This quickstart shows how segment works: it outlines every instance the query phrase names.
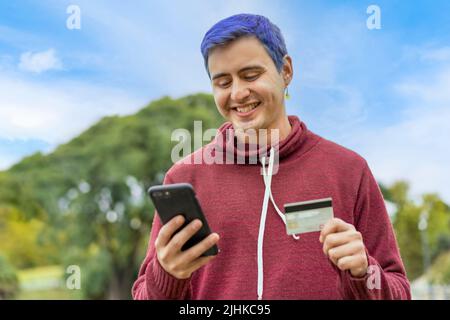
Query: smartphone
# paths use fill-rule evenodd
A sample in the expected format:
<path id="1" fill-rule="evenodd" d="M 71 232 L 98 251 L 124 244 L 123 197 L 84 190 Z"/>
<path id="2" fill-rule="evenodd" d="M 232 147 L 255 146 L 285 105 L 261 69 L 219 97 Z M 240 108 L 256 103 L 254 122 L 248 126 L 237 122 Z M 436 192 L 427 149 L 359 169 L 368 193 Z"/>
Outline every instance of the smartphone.
<path id="1" fill-rule="evenodd" d="M 202 222 L 202 228 L 188 240 L 182 248 L 182 251 L 186 250 L 197 244 L 211 233 L 210 229 L 196 197 L 192 185 L 185 183 L 178 183 L 176 184 L 169 184 L 150 187 L 148 193 L 163 224 L 165 224 L 177 215 L 183 215 L 185 219 L 184 224 L 175 233 L 179 231 L 193 220 L 199 218 Z M 218 249 L 217 245 L 215 245 L 203 253 L 202 256 L 209 256 L 218 254 Z"/>

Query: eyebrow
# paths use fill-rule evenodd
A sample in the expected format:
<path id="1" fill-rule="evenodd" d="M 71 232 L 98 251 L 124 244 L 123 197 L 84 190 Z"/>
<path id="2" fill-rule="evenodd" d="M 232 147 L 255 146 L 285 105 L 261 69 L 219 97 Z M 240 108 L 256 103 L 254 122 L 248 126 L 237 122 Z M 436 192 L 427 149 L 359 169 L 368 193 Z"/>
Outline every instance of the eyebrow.
<path id="1" fill-rule="evenodd" d="M 263 70 L 264 68 L 262 66 L 258 65 L 252 65 L 243 68 L 238 71 L 238 73 L 242 73 L 243 72 L 257 69 L 259 70 Z M 218 73 L 212 77 L 212 80 L 214 80 L 221 77 L 228 75 L 228 73 Z"/>

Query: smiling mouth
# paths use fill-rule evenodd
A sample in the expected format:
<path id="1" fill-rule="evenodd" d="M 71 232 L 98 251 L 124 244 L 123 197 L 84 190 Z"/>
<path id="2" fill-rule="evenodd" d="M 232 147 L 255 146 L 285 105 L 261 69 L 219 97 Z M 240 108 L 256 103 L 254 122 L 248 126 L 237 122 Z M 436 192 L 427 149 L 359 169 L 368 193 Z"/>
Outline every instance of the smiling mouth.
<path id="1" fill-rule="evenodd" d="M 255 103 L 244 105 L 246 106 L 233 108 L 231 108 L 239 113 L 245 114 L 250 112 L 256 108 L 262 103 L 260 102 L 255 102 Z"/>

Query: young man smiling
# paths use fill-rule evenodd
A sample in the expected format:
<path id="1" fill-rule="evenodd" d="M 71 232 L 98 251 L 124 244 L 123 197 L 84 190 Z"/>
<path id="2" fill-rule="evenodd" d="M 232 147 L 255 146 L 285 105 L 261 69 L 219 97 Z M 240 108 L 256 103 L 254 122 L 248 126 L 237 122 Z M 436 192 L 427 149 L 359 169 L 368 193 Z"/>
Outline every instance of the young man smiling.
<path id="1" fill-rule="evenodd" d="M 293 67 L 280 30 L 265 17 L 251 14 L 240 14 L 221 20 L 206 33 L 201 47 L 218 110 L 226 120 L 213 142 L 188 157 L 192 159 L 197 153 L 245 157 L 246 163 L 232 163 L 196 164 L 192 161 L 179 161 L 167 172 L 164 183 L 188 182 L 193 185 L 209 224 L 214 233 L 189 250 L 181 251 L 181 247 L 202 226 L 199 220 L 194 221 L 175 234 L 183 222 L 183 216 L 178 216 L 163 226 L 156 214 L 153 224 L 148 252 L 132 291 L 134 299 L 410 299 L 410 290 L 393 232 L 379 188 L 365 160 L 357 154 L 311 132 L 297 116 L 286 116 L 284 103 L 285 92 L 293 76 Z M 321 231 L 302 234 L 300 238 L 286 235 L 285 217 L 278 207 L 284 204 L 332 197 L 334 217 L 327 222 Z M 246 132 L 266 132 L 267 146 L 259 139 L 256 153 L 247 148 L 239 149 L 235 141 L 245 141 L 244 146 L 249 146 Z M 212 257 L 201 257 L 202 253 L 218 242 L 221 253 Z M 261 156 L 258 163 L 248 161 L 254 155 Z M 232 131 L 232 139 L 224 138 L 224 133 Z M 278 160 L 276 174 L 273 170 L 275 156 Z"/>

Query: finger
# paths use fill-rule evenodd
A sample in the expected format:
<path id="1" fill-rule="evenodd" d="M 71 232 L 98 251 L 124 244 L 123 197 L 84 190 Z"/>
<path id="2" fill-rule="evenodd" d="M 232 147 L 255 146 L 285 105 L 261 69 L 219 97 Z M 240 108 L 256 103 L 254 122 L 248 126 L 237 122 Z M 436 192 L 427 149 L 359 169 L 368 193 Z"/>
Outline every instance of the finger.
<path id="1" fill-rule="evenodd" d="M 323 239 L 323 251 L 325 255 L 328 255 L 328 251 L 332 248 L 340 246 L 355 240 L 362 240 L 362 237 L 360 233 L 354 230 L 348 230 L 346 231 L 337 233 L 329 234 Z"/>
<path id="2" fill-rule="evenodd" d="M 354 229 L 353 225 L 349 224 L 338 218 L 331 218 L 325 225 L 321 231 L 319 241 L 322 243 L 325 237 L 329 234 L 333 233 L 346 231 L 352 229 Z"/>
<path id="3" fill-rule="evenodd" d="M 338 260 L 344 257 L 363 253 L 364 252 L 364 246 L 362 242 L 358 241 L 354 241 L 344 245 L 332 248 L 327 252 L 327 254 L 329 258 L 336 266 L 338 261 Z"/>
<path id="4" fill-rule="evenodd" d="M 336 266 L 342 271 L 354 269 L 364 269 L 366 265 L 366 258 L 364 254 L 356 254 L 358 255 L 346 256 L 341 258 L 337 261 Z"/>
<path id="5" fill-rule="evenodd" d="M 188 270 L 189 270 L 190 273 L 192 273 L 208 263 L 216 257 L 216 255 L 212 256 L 202 257 L 196 259 L 190 266 Z"/>
<path id="6" fill-rule="evenodd" d="M 176 231 L 182 226 L 185 220 L 185 218 L 181 215 L 177 215 L 177 216 L 173 218 L 168 222 L 162 226 L 160 230 L 157 238 L 155 241 L 155 247 L 158 249 L 164 247 L 168 244 L 174 233 Z"/>
<path id="7" fill-rule="evenodd" d="M 216 233 L 212 233 L 207 237 L 197 244 L 184 252 L 182 258 L 187 260 L 185 261 L 193 261 L 200 257 L 202 254 L 216 244 L 220 238 L 218 234 Z"/>
<path id="8" fill-rule="evenodd" d="M 180 231 L 174 235 L 170 241 L 167 245 L 168 250 L 172 252 L 175 252 L 180 251 L 183 246 L 194 234 L 198 232 L 202 225 L 202 222 L 198 219 L 194 219 Z"/>

